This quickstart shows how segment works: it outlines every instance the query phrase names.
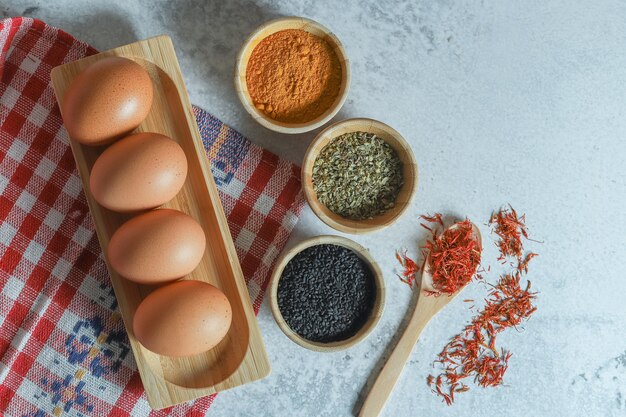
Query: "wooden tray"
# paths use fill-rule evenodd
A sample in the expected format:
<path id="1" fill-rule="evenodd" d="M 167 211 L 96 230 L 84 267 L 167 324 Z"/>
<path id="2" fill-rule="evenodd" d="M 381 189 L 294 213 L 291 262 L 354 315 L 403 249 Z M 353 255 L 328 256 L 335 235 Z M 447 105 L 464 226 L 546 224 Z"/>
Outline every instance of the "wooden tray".
<path id="1" fill-rule="evenodd" d="M 183 81 L 171 39 L 166 36 L 159 36 L 114 49 L 54 68 L 51 75 L 58 103 L 61 103 L 69 85 L 79 72 L 90 64 L 109 56 L 119 56 L 129 58 L 143 66 L 151 76 L 154 86 L 154 99 L 150 113 L 137 130 L 141 132 L 157 132 L 175 139 L 183 149 L 188 161 L 188 177 L 177 197 L 163 206 L 183 211 L 196 219 L 203 228 L 207 237 L 207 247 L 200 265 L 186 279 L 205 281 L 221 289 L 229 299 L 233 310 L 232 325 L 225 339 L 216 347 L 199 355 L 177 358 L 158 355 L 144 348 L 136 339 L 132 329 L 132 319 L 138 305 L 151 288 L 124 280 L 107 265 L 137 365 L 151 406 L 156 409 L 162 408 L 208 395 L 265 377 L 271 370 L 232 239 Z M 89 190 L 89 178 L 92 165 L 105 147 L 89 147 L 70 141 L 101 247 L 105 254 L 112 233 L 130 216 L 109 211 L 95 202 Z"/>

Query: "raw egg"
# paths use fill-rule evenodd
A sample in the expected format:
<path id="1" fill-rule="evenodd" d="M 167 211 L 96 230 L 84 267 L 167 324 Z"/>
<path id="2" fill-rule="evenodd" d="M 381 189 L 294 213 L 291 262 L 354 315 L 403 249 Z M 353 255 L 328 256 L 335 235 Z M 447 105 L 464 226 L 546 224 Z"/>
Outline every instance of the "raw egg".
<path id="1" fill-rule="evenodd" d="M 65 126 L 69 134 L 70 138 L 86 145 L 101 145 L 129 133 L 140 125 L 149 113 L 153 98 L 153 86 L 149 75 L 144 68 L 137 63 L 129 59 L 118 57 L 108 57 L 93 63 L 76 76 L 67 91 L 62 104 L 62 113 Z"/>
<path id="2" fill-rule="evenodd" d="M 175 141 L 163 135 L 156 133 L 138 133 L 126 137 L 107 148 L 98 158 L 92 168 L 90 179 L 90 189 L 93 196 L 99 204 L 111 210 L 122 212 L 145 210 L 159 206 L 172 199 L 179 191 L 183 185 L 187 174 L 187 161 L 183 150 Z"/>
<path id="3" fill-rule="evenodd" d="M 170 209 L 158 209 L 144 213 L 132 218 L 118 228 L 112 236 L 107 249 L 108 260 L 113 270 L 125 278 L 141 284 L 157 284 L 178 279 L 192 272 L 200 262 L 205 251 L 206 241 L 203 229 L 193 218 L 182 212 Z"/>
<path id="4" fill-rule="evenodd" d="M 186 356 L 201 353 L 213 348 L 224 338 L 230 327 L 232 319 L 232 311 L 230 303 L 222 291 L 210 284 L 199 281 L 180 281 L 160 287 L 145 298 L 138 307 L 133 318 L 133 330 L 136 338 L 144 347 L 155 353 L 170 356 Z"/>

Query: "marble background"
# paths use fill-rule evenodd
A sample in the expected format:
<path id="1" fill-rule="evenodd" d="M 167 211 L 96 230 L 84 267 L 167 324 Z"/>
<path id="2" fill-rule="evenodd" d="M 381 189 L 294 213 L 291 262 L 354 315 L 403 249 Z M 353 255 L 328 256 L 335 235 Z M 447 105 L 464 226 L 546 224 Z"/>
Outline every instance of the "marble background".
<path id="1" fill-rule="evenodd" d="M 353 80 L 348 100 L 336 119 L 361 116 L 379 119 L 398 129 L 412 145 L 421 169 L 419 192 L 411 210 L 398 223 L 381 232 L 354 238 L 370 249 L 384 271 L 388 289 L 387 308 L 378 327 L 365 342 L 347 351 L 329 354 L 309 352 L 289 341 L 275 324 L 266 302 L 258 317 L 274 370 L 269 378 L 219 395 L 209 414 L 215 416 L 344 416 L 356 411 L 371 374 L 379 368 L 410 307 L 411 291 L 394 276 L 394 250 L 407 246 L 413 254 L 425 235 L 416 222 L 418 213 L 438 211 L 475 220 L 488 238 L 487 220 L 492 210 L 508 202 L 525 213 L 532 236 L 543 243 L 531 243 L 528 248 L 540 253 L 528 276 L 540 292 L 537 313 L 521 330 L 503 333 L 500 343 L 513 351 L 505 386 L 494 389 L 474 389 L 459 398 L 455 406 L 447 407 L 425 387 L 425 378 L 437 353 L 472 315 L 460 299 L 435 318 L 418 343 L 383 415 L 390 416 L 622 416 L 626 414 L 626 276 L 623 269 L 626 256 L 626 144 L 626 3 L 620 0 L 554 1 L 399 0 L 367 3 L 363 1 L 201 0 L 151 1 L 4 0 L 0 6 L 0 16 L 26 15 L 40 18 L 104 50 L 165 32 L 173 38 L 191 99 L 262 146 L 299 163 L 315 132 L 294 136 L 279 135 L 259 126 L 243 111 L 232 86 L 233 63 L 240 44 L 257 25 L 282 14 L 307 16 L 331 28 L 344 43 L 352 63 Z M 311 235 L 333 232 L 306 209 L 290 246 Z M 481 297 L 485 289 L 477 284 L 466 290 L 466 298 Z M 496 249 L 488 243 L 484 259 L 495 267 Z"/>

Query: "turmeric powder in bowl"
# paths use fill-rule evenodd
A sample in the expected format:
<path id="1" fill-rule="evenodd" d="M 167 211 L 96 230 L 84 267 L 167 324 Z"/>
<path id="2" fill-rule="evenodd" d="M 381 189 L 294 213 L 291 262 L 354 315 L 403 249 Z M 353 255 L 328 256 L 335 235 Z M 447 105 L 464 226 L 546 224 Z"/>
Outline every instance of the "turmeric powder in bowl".
<path id="1" fill-rule="evenodd" d="M 297 124 L 309 122 L 321 116 L 335 103 L 340 91 L 342 80 L 342 69 L 339 57 L 327 41 L 306 31 L 298 29 L 289 29 L 276 32 L 263 39 L 254 49 L 249 59 L 246 71 L 246 81 L 248 92 L 256 108 L 272 119 L 280 122 Z"/>

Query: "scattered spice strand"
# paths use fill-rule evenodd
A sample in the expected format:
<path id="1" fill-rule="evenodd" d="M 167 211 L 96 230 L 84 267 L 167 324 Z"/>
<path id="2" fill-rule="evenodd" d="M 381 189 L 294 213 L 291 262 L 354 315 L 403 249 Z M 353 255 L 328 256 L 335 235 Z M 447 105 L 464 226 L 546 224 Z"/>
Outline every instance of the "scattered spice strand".
<path id="1" fill-rule="evenodd" d="M 419 270 L 419 266 L 409 257 L 407 256 L 407 252 L 406 250 L 402 252 L 396 251 L 396 257 L 403 269 L 402 273 L 403 274 L 399 275 L 401 281 L 407 284 L 412 288 L 416 282 L 417 274 Z"/>
<path id="2" fill-rule="evenodd" d="M 519 261 L 517 269 L 520 272 L 528 273 L 528 265 L 531 260 L 535 257 L 539 255 L 538 254 L 531 252 L 526 255 L 526 256 L 523 261 Z"/>
<path id="3" fill-rule="evenodd" d="M 495 232 L 501 239 L 497 242 L 501 255 L 497 260 L 503 260 L 508 256 L 515 256 L 519 261 L 523 253 L 523 246 L 521 238 L 523 236 L 528 239 L 527 229 L 525 225 L 525 215 L 518 217 L 517 213 L 510 204 L 508 209 L 502 209 L 492 215 L 489 222 L 489 225 L 495 224 Z"/>
<path id="4" fill-rule="evenodd" d="M 430 223 L 437 223 L 441 225 L 443 227 L 444 225 L 441 213 L 436 213 L 433 215 L 427 215 L 429 214 L 424 215 L 420 215 L 420 218 Z M 425 227 L 429 230 L 433 230 L 431 228 L 427 227 L 423 224 L 420 224 Z"/>
<path id="5" fill-rule="evenodd" d="M 434 390 L 430 384 L 432 391 L 443 398 L 444 402 L 449 405 L 454 401 L 454 393 L 468 391 L 469 387 L 459 381 L 473 376 L 476 384 L 482 387 L 499 386 L 502 382 L 512 353 L 502 349 L 498 351 L 496 344 L 496 336 L 505 329 L 517 326 L 532 315 L 536 309 L 532 302 L 537 293 L 530 291 L 530 281 L 524 290 L 520 285 L 520 271 L 512 274 L 504 274 L 490 292 L 484 307 L 464 330 L 447 344 L 438 356 L 437 363 L 441 364 L 442 372 L 436 380 L 442 382 Z M 435 376 L 426 380 L 435 380 Z"/>

